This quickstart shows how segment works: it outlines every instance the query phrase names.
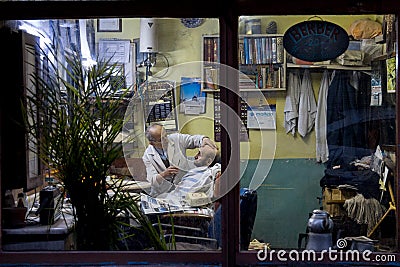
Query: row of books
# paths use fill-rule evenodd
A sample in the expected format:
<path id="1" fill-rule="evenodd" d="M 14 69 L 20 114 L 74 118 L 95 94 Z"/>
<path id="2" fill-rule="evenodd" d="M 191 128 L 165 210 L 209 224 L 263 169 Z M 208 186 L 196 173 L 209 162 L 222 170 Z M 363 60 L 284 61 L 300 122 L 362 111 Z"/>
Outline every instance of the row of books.
<path id="1" fill-rule="evenodd" d="M 277 36 L 279 37 L 244 37 L 239 40 L 239 64 L 258 64 L 283 63 L 284 59 L 283 37 Z M 210 62 L 219 62 L 219 37 L 205 37 L 203 45 L 203 60 Z"/>
<path id="2" fill-rule="evenodd" d="M 245 37 L 239 41 L 239 64 L 260 64 L 283 63 L 284 59 L 283 37 Z"/>
<path id="3" fill-rule="evenodd" d="M 252 74 L 241 74 L 239 78 L 239 88 L 257 88 L 261 89 L 274 88 L 280 88 L 284 87 L 284 71 L 282 66 L 277 67 L 269 66 L 262 66 L 258 68 L 256 72 Z"/>
<path id="4" fill-rule="evenodd" d="M 284 70 L 282 66 L 276 65 L 268 65 L 264 66 L 259 66 L 254 70 L 247 74 L 243 73 L 239 76 L 239 88 L 257 88 L 261 89 L 270 88 L 280 88 L 284 87 Z M 219 89 L 218 84 L 218 69 L 213 67 L 204 67 L 204 80 L 203 89 L 211 90 L 215 90 Z"/>
<path id="5" fill-rule="evenodd" d="M 219 56 L 218 58 L 219 52 L 219 38 L 215 37 L 212 37 L 208 38 L 204 38 L 204 44 L 203 42 L 204 47 L 203 48 L 203 60 L 210 62 L 219 62 Z"/>

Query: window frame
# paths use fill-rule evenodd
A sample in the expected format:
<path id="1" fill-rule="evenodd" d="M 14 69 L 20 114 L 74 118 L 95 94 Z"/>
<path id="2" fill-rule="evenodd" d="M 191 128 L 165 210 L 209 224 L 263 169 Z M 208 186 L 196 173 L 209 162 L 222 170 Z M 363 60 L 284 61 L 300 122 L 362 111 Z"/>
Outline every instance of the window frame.
<path id="1" fill-rule="evenodd" d="M 355 1 L 338 0 L 334 2 L 313 0 L 303 2 L 300 6 L 297 1 L 290 0 L 274 4 L 264 1 L 238 0 L 234 1 L 222 0 L 205 0 L 197 7 L 193 9 L 191 1 L 157 1 L 144 3 L 137 1 L 79 1 L 74 3 L 53 1 L 9 1 L 0 3 L 0 20 L 38 19 L 59 18 L 81 18 L 130 17 L 169 17 L 173 18 L 188 17 L 211 17 L 219 19 L 220 31 L 220 51 L 221 63 L 236 68 L 238 67 L 237 56 L 238 24 L 238 16 L 265 15 L 291 15 L 318 14 L 322 13 L 348 15 L 366 13 L 399 15 L 400 3 L 386 0 L 378 1 L 369 1 L 365 0 Z M 203 251 L 199 252 L 179 251 L 156 252 L 134 251 L 130 252 L 108 251 L 88 251 L 54 252 L 8 252 L 0 251 L 0 258 L 2 263 L 31 263 L 54 264 L 61 262 L 75 264 L 87 263 L 92 264 L 102 264 L 106 263 L 121 264 L 128 264 L 134 262 L 147 264 L 154 263 L 167 263 L 188 262 L 200 264 L 211 264 L 220 263 L 224 266 L 232 266 L 236 264 L 255 264 L 259 262 L 255 253 L 239 250 L 239 184 L 220 200 L 223 206 L 222 221 L 222 251 Z M 227 159 L 239 160 L 239 155 L 232 155 L 228 149 L 230 145 L 239 147 L 239 126 L 225 123 L 228 127 L 230 143 L 227 143 L 227 132 L 222 131 L 221 145 L 222 167 L 227 166 Z M 235 112 L 239 113 L 239 101 L 236 95 L 228 90 L 221 90 L 221 101 L 232 107 Z M 400 143 L 399 127 L 400 113 L 396 104 L 396 148 Z M 229 177 L 240 175 L 239 164 L 226 170 Z M 395 185 L 397 209 L 400 201 L 400 189 L 398 183 Z M 400 238 L 399 223 L 397 225 L 397 247 L 400 248 Z M 400 162 L 396 160 L 396 173 L 398 178 L 400 168 Z M 396 77 L 399 77 L 398 58 L 396 53 Z M 227 121 L 227 117 L 222 112 L 221 121 Z M 400 94 L 396 94 L 396 103 L 400 103 Z M 397 211 L 395 219 L 399 222 L 400 215 Z M 399 79 L 396 79 L 396 85 L 399 89 Z M 398 39 L 395 46 L 398 52 Z M 237 89 L 237 85 L 232 86 Z M 398 33 L 398 24 L 396 28 Z"/>

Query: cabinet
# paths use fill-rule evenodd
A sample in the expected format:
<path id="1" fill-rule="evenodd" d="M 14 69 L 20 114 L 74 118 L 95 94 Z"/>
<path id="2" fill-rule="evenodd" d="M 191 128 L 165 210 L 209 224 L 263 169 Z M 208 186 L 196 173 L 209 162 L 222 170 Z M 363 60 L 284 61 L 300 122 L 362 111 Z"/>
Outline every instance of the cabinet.
<path id="1" fill-rule="evenodd" d="M 240 91 L 275 91 L 286 90 L 286 52 L 283 46 L 283 34 L 254 34 L 252 35 L 239 35 L 238 53 L 239 67 L 240 72 L 239 79 L 239 87 Z M 214 92 L 219 90 L 218 86 L 219 70 L 219 36 L 215 35 L 204 35 L 202 39 L 202 91 L 209 92 Z"/>
<path id="2" fill-rule="evenodd" d="M 76 238 L 73 230 L 75 225 L 72 211 L 68 211 L 52 225 L 46 225 L 36 224 L 30 225 L 20 228 L 6 228 L 2 229 L 3 243 L 2 249 L 6 251 L 25 251 L 29 250 L 34 251 L 40 250 L 49 251 L 72 250 L 76 249 Z"/>

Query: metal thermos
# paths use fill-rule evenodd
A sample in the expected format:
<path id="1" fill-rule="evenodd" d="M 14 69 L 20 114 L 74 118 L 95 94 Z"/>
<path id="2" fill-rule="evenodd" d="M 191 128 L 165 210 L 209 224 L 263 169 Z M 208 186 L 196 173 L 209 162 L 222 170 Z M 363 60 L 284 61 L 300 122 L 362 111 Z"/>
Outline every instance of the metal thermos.
<path id="1" fill-rule="evenodd" d="M 330 217 L 329 213 L 323 210 L 314 210 L 312 215 L 308 221 L 307 227 L 308 229 L 308 238 L 306 248 L 308 250 L 320 251 L 324 250 L 328 250 L 332 245 L 332 238 L 333 222 Z"/>

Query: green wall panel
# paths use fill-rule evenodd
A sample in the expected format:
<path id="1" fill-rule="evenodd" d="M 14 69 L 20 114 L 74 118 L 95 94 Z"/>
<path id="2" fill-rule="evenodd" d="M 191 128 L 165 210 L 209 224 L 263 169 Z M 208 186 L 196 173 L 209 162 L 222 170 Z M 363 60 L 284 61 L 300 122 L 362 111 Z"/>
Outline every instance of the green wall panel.
<path id="1" fill-rule="evenodd" d="M 315 159 L 275 159 L 273 163 L 270 171 L 267 175 L 267 169 L 264 173 L 268 176 L 257 190 L 258 198 L 258 206 L 255 224 L 253 231 L 253 238 L 270 244 L 272 248 L 297 248 L 298 234 L 305 232 L 309 214 L 312 210 L 320 208 L 321 204 L 318 199 L 322 195 L 319 181 L 323 177 L 325 165 L 316 163 Z M 250 160 L 247 166 L 241 181 L 241 187 L 245 187 L 249 185 L 253 173 L 258 161 L 256 160 Z M 259 162 L 261 167 L 269 165 L 261 161 Z"/>

